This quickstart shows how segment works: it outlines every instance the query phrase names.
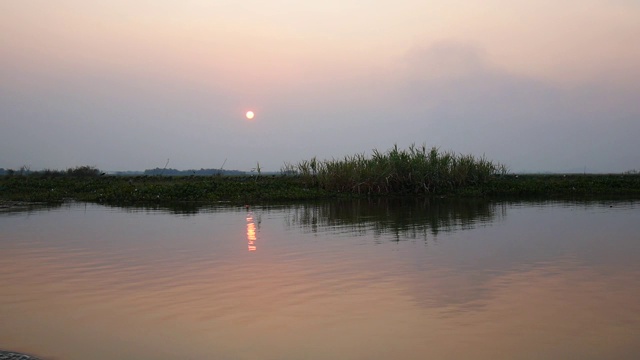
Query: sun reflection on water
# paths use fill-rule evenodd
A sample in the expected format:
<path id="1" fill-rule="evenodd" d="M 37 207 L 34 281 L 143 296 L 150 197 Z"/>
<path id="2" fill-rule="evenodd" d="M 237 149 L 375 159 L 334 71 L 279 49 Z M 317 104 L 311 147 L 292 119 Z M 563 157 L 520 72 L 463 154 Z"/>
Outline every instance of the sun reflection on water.
<path id="1" fill-rule="evenodd" d="M 256 226 L 254 220 L 253 213 L 249 212 L 246 217 L 247 223 L 247 229 L 246 233 L 248 245 L 248 251 L 256 251 L 257 249 L 256 242 L 257 238 L 256 233 Z"/>

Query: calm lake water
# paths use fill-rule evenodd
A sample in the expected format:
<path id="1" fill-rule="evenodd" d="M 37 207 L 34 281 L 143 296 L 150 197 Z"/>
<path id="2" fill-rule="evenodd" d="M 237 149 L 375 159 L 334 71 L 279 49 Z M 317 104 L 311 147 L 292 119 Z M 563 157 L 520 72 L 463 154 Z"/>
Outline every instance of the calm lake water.
<path id="1" fill-rule="evenodd" d="M 28 352 L 46 359 L 560 359 L 640 359 L 640 201 L 520 202 L 449 201 L 417 201 L 340 202 L 261 207 L 149 208 L 125 208 L 83 204 L 69 204 L 57 207 L 0 211 L 0 349 Z"/>

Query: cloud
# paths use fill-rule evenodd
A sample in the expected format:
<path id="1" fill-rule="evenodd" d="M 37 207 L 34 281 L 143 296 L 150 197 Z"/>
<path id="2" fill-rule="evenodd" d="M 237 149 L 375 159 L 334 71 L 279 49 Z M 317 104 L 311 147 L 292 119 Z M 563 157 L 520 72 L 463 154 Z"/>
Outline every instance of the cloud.
<path id="1" fill-rule="evenodd" d="M 640 146 L 630 138 L 629 133 L 640 133 L 640 125 L 631 120 L 640 116 L 640 108 L 632 100 L 633 89 L 596 83 L 576 88 L 564 88 L 544 80 L 512 74 L 489 62 L 482 48 L 475 44 L 452 41 L 444 41 L 428 46 L 411 49 L 404 58 L 399 89 L 405 102 L 404 108 L 411 109 L 414 115 L 405 125 L 412 130 L 413 138 L 422 132 L 427 142 L 433 141 L 439 146 L 457 151 L 484 154 L 504 162 L 515 170 L 542 170 L 563 171 L 585 165 L 593 171 L 623 171 L 632 154 L 640 152 Z"/>

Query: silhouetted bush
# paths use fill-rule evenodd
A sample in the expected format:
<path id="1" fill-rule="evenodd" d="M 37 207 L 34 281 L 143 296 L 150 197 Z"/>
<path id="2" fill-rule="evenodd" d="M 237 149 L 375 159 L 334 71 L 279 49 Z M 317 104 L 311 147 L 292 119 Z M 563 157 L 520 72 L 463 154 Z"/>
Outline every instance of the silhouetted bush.
<path id="1" fill-rule="evenodd" d="M 101 174 L 100 170 L 92 166 L 78 166 L 80 167 L 73 168 L 69 168 L 67 171 L 67 175 L 71 177 L 82 178 L 86 178 L 97 177 Z"/>
<path id="2" fill-rule="evenodd" d="M 372 194 L 438 194 L 449 193 L 465 187 L 483 184 L 490 180 L 493 176 L 507 174 L 506 166 L 490 161 L 483 157 L 477 158 L 470 155 L 461 155 L 451 152 L 440 152 L 437 148 L 417 147 L 413 145 L 407 150 L 400 149 L 396 146 L 384 154 L 374 149 L 372 157 L 367 157 L 362 153 L 340 159 L 318 161 L 315 157 L 308 161 L 302 161 L 296 165 L 286 164 L 281 170 L 282 174 L 298 174 L 311 185 L 317 185 L 325 190 L 343 193 Z"/>

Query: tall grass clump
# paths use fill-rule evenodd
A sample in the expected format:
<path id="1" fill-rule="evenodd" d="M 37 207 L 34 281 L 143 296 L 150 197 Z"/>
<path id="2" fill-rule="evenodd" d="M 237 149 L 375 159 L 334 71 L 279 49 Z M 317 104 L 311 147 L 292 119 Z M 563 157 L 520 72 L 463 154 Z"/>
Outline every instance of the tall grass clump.
<path id="1" fill-rule="evenodd" d="M 425 144 L 419 147 L 412 145 L 407 149 L 400 149 L 396 146 L 384 153 L 374 149 L 371 157 L 360 154 L 346 156 L 342 159 L 335 159 L 319 161 L 315 158 L 299 162 L 296 166 L 287 163 L 282 172 L 295 173 L 310 185 L 316 185 L 327 191 L 356 193 L 361 194 L 437 194 L 450 193 L 465 187 L 483 184 L 496 174 L 504 174 L 508 171 L 505 166 L 488 160 L 484 157 L 477 158 L 471 155 L 462 155 L 451 152 L 443 152 L 434 147 L 428 149 Z"/>
<path id="2" fill-rule="evenodd" d="M 78 167 L 66 169 L 67 176 L 79 178 L 92 178 L 100 176 L 101 173 L 100 170 L 95 167 L 91 166 L 78 166 Z"/>

